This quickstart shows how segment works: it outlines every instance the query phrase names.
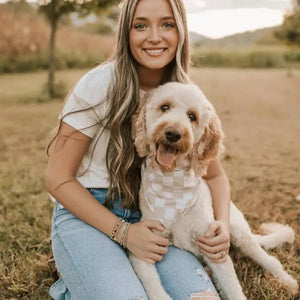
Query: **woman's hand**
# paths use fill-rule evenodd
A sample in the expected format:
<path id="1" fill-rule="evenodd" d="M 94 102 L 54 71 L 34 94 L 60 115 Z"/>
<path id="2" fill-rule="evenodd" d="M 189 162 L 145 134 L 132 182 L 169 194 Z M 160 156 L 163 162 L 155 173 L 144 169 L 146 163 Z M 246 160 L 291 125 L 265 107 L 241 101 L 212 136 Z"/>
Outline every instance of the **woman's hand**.
<path id="1" fill-rule="evenodd" d="M 213 221 L 208 227 L 206 231 L 204 236 L 198 236 L 196 242 L 199 247 L 201 252 L 209 258 L 212 262 L 217 263 L 222 263 L 226 261 L 230 246 L 230 235 L 229 230 L 227 224 L 220 221 Z"/>
<path id="2" fill-rule="evenodd" d="M 157 231 L 162 232 L 165 230 L 164 226 L 158 221 L 150 220 L 146 220 L 130 225 L 129 228 L 127 238 L 127 247 L 134 255 L 142 260 L 152 264 L 154 264 L 158 261 L 161 261 L 163 257 L 168 251 L 169 239 L 159 236 L 152 231 Z"/>

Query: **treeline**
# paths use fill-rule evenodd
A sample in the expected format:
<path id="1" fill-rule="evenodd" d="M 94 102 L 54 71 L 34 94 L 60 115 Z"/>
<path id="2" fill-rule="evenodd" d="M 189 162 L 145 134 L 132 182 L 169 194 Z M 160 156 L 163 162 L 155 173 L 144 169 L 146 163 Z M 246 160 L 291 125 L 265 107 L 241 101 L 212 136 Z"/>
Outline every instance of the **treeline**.
<path id="1" fill-rule="evenodd" d="M 194 50 L 191 57 L 193 67 L 223 67 L 246 68 L 285 68 L 287 67 L 300 68 L 300 50 L 294 49 L 288 50 L 262 50 L 258 47 L 258 48 L 234 50 L 227 49 L 223 50 L 209 49 L 205 49 L 199 48 Z M 15 56 L 8 59 L 0 57 L 0 73 L 29 72 L 29 71 L 44 70 L 48 69 L 48 55 L 45 51 L 44 53 L 34 54 L 30 54 Z M 81 68 L 89 68 L 104 61 L 108 57 L 98 52 L 81 53 L 68 51 L 67 53 L 61 52 L 57 53 L 56 58 L 56 66 L 58 70 L 64 69 Z"/>
<path id="2" fill-rule="evenodd" d="M 237 50 L 231 49 L 202 49 L 201 47 L 194 49 L 192 56 L 192 65 L 195 67 L 223 67 L 246 68 L 286 68 L 291 67 L 296 68 L 300 68 L 300 48 L 291 48 L 277 47 L 275 46 L 266 48 L 257 46 L 258 47 L 246 48 L 241 48 Z"/>
<path id="3" fill-rule="evenodd" d="M 36 54 L 27 54 L 15 56 L 9 58 L 0 57 L 0 73 L 8 73 L 27 72 L 41 70 L 47 70 L 49 67 L 49 61 L 48 54 L 45 50 L 45 52 Z M 87 53 L 83 52 L 84 53 L 72 52 L 70 51 L 66 53 L 62 52 L 57 53 L 56 58 L 56 70 L 66 69 L 85 68 L 89 68 L 104 61 L 106 57 L 100 53 L 95 52 L 97 51 Z"/>

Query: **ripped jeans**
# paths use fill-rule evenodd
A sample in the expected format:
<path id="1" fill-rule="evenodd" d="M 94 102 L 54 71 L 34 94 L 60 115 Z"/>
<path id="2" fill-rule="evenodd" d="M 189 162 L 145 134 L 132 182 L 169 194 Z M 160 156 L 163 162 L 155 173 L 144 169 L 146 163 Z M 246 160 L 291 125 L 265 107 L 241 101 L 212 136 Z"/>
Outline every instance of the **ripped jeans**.
<path id="1" fill-rule="evenodd" d="M 57 269 L 62 276 L 50 289 L 50 296 L 56 300 L 101 300 L 116 299 L 123 300 L 148 299 L 144 289 L 136 275 L 128 259 L 126 251 L 104 234 L 76 217 L 56 201 L 52 223 L 52 247 Z M 168 253 L 164 256 L 162 261 L 155 264 L 160 276 L 162 284 L 173 300 L 186 300 L 196 298 L 200 291 L 211 291 L 210 295 L 217 293 L 208 275 L 196 257 L 190 253 L 179 249 L 173 246 L 169 246 Z M 140 212 L 133 212 L 128 209 L 123 209 L 120 204 L 122 200 L 116 200 L 111 211 L 126 221 L 132 223 L 138 222 L 141 217 Z M 95 198 L 103 204 L 106 196 L 106 189 L 87 189 L 93 194 Z M 211 299 L 217 299 L 211 295 Z"/>

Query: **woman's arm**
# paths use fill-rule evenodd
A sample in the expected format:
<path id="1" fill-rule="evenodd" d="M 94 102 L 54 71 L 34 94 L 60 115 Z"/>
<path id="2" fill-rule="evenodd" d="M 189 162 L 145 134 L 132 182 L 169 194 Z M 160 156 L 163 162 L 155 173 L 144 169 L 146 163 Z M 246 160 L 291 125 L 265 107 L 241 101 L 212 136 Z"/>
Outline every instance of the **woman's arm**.
<path id="1" fill-rule="evenodd" d="M 109 235 L 117 219 L 114 215 L 97 201 L 76 179 L 76 174 L 83 157 L 89 146 L 91 138 L 79 132 L 69 125 L 63 122 L 53 150 L 50 156 L 46 173 L 46 188 L 52 196 L 56 198 L 63 206 L 75 215 L 86 222 L 100 230 L 105 234 Z"/>
<path id="2" fill-rule="evenodd" d="M 212 195 L 214 212 L 216 220 L 223 222 L 227 226 L 229 231 L 229 213 L 231 194 L 230 189 L 230 185 L 226 174 L 219 160 L 215 160 L 210 162 L 208 169 L 207 174 L 204 178 L 210 189 Z"/>
<path id="3" fill-rule="evenodd" d="M 90 144 L 91 138 L 76 130 L 68 124 L 62 122 L 59 134 L 50 157 L 46 173 L 46 188 L 52 196 L 56 198 L 62 205 L 76 216 L 105 234 L 110 236 L 118 217 L 96 200 L 76 179 L 76 175 L 81 162 Z M 127 242 L 128 249 L 141 259 L 151 262 L 161 260 L 169 241 L 154 234 L 151 229 L 162 231 L 165 229 L 158 222 L 154 221 L 149 221 L 145 222 L 141 222 L 131 225 L 128 233 Z"/>
<path id="4" fill-rule="evenodd" d="M 199 236 L 197 242 L 202 252 L 212 260 L 216 262 L 221 262 L 225 261 L 227 257 L 222 257 L 221 253 L 224 251 L 228 254 L 230 243 L 230 221 L 229 217 L 230 203 L 230 187 L 228 179 L 224 170 L 219 160 L 215 160 L 210 162 L 206 176 L 204 177 L 210 189 L 213 201 L 213 206 L 215 218 L 216 221 L 210 224 L 204 236 Z"/>

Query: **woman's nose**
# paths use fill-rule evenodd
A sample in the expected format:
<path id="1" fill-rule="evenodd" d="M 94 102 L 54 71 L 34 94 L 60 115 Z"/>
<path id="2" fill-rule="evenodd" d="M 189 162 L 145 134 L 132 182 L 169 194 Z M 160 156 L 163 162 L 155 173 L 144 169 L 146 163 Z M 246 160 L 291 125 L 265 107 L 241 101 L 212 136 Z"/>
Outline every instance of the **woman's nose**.
<path id="1" fill-rule="evenodd" d="M 149 30 L 149 32 L 148 41 L 154 43 L 159 43 L 161 40 L 161 35 L 159 31 L 159 29 L 155 28 L 151 28 L 151 30 Z"/>

